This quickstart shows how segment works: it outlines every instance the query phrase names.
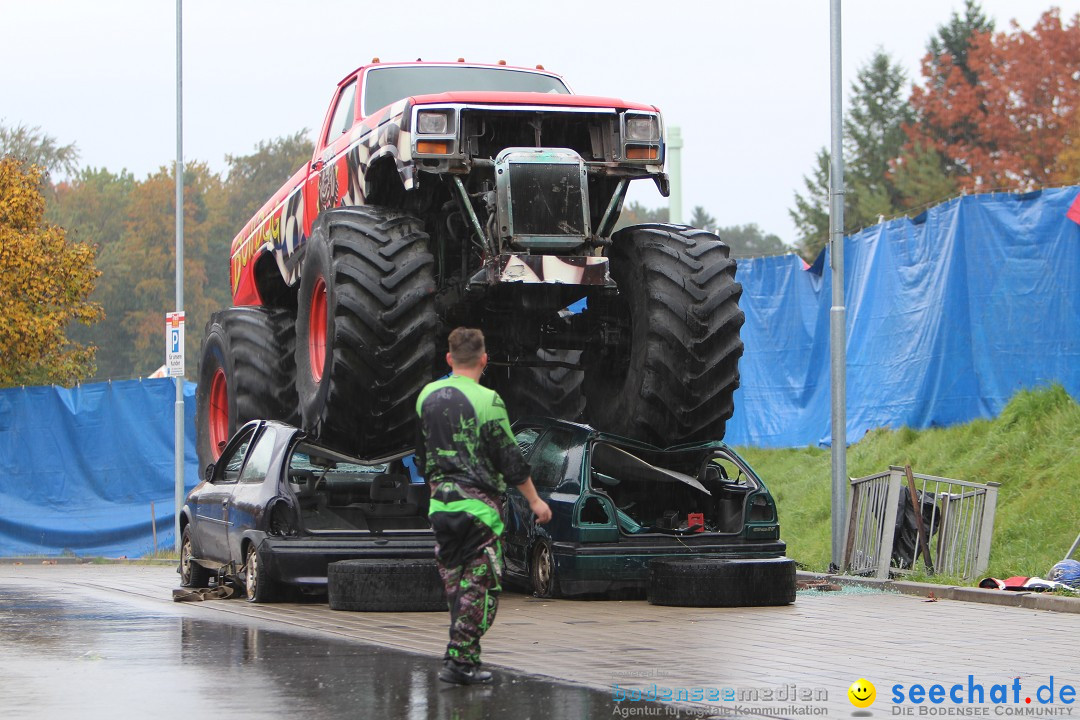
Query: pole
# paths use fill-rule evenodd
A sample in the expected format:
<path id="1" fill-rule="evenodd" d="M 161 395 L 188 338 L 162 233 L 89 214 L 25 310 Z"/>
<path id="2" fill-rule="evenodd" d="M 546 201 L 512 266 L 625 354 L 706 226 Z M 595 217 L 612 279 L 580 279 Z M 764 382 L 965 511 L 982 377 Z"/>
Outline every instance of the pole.
<path id="1" fill-rule="evenodd" d="M 670 189 L 669 202 L 669 222 L 679 224 L 683 222 L 681 167 L 681 150 L 683 146 L 680 127 L 669 127 L 667 147 Z"/>
<path id="2" fill-rule="evenodd" d="M 183 287 L 183 171 L 182 122 L 182 0 L 177 0 L 176 5 L 176 150 L 175 275 L 175 312 L 182 312 L 184 304 Z M 184 377 L 175 377 L 174 428 L 174 497 L 175 515 L 174 519 L 175 549 L 179 554 L 181 545 L 180 518 L 184 495 L 184 400 L 183 395 Z"/>
<path id="3" fill-rule="evenodd" d="M 832 305 L 830 313 L 831 397 L 832 521 L 832 567 L 834 571 L 841 569 L 844 539 L 847 479 L 846 454 L 846 313 L 844 291 L 844 169 L 842 153 L 842 91 L 841 50 L 841 0 L 830 0 L 830 89 L 831 111 L 830 223 L 830 247 L 832 286 Z"/>

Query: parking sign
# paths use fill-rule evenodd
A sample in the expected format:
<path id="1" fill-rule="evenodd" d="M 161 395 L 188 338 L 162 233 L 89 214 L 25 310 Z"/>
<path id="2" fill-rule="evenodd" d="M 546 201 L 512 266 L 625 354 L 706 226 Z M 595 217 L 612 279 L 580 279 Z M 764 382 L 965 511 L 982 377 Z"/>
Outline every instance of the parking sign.
<path id="1" fill-rule="evenodd" d="M 185 372 L 184 337 L 185 312 L 166 313 L 166 369 L 168 377 L 182 377 Z"/>

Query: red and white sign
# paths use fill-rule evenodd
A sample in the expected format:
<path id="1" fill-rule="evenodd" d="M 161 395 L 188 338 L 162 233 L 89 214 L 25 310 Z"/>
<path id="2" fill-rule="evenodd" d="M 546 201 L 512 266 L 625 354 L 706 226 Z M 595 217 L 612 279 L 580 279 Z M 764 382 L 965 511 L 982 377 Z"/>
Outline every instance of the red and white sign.
<path id="1" fill-rule="evenodd" d="M 168 377 L 183 377 L 185 372 L 184 338 L 185 312 L 166 313 L 166 373 Z"/>

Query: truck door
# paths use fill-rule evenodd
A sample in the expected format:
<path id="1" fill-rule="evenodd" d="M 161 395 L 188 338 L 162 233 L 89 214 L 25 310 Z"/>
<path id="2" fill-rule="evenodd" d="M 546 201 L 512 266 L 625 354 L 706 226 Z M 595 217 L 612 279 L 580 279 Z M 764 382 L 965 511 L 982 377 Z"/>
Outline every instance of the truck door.
<path id="1" fill-rule="evenodd" d="M 305 189 L 305 218 L 312 223 L 324 209 L 337 207 L 342 196 L 347 192 L 349 179 L 345 151 L 348 147 L 351 129 L 357 118 L 357 79 L 353 78 L 341 87 L 333 103 L 333 110 L 329 113 L 317 146 L 319 150 L 314 158 Z"/>

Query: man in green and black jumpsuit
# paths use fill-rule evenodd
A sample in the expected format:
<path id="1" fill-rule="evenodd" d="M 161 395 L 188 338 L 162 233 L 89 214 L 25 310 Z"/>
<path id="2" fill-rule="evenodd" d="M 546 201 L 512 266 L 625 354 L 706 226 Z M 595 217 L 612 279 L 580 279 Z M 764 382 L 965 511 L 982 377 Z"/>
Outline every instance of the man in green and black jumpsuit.
<path id="1" fill-rule="evenodd" d="M 447 360 L 453 375 L 425 386 L 416 402 L 422 436 L 417 449 L 417 463 L 431 487 L 430 520 L 436 539 L 436 556 L 446 593 L 451 617 L 450 638 L 439 680 L 462 684 L 490 682 L 491 673 L 480 670 L 480 639 L 493 622 L 501 588 L 502 560 L 501 538 L 503 531 L 501 498 L 508 483 L 519 488 L 539 522 L 546 523 L 552 517 L 548 505 L 537 495 L 524 459 L 512 433 L 503 401 L 496 392 L 480 385 L 478 381 L 487 363 L 483 334 L 477 329 L 459 328 L 450 333 Z"/>

